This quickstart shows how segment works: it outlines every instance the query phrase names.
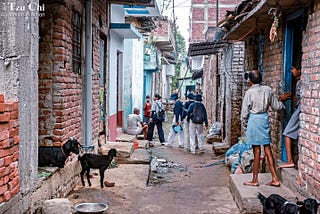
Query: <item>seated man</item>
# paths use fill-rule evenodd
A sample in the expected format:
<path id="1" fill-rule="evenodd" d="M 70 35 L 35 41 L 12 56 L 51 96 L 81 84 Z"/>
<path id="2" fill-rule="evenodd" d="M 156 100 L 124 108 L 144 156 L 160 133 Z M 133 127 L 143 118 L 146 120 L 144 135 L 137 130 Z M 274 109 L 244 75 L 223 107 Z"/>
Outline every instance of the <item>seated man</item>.
<path id="1" fill-rule="evenodd" d="M 142 122 L 142 120 L 140 116 L 140 111 L 138 108 L 134 108 L 134 113 L 128 115 L 127 126 L 127 134 L 136 135 L 143 133 L 144 137 L 144 139 L 146 139 L 148 131 L 148 126 L 147 124 Z"/>

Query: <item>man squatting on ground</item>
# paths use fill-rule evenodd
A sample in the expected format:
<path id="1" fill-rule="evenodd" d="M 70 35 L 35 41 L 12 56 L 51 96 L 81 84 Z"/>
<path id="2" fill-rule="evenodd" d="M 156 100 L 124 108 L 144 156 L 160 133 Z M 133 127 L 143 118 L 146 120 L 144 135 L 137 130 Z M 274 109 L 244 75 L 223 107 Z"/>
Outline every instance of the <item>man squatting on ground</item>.
<path id="1" fill-rule="evenodd" d="M 127 134 L 135 135 L 139 135 L 139 134 L 143 133 L 144 137 L 144 139 L 146 139 L 148 131 L 148 126 L 146 123 L 142 122 L 142 120 L 140 116 L 140 111 L 138 108 L 134 108 L 133 114 L 129 114 L 128 116 L 127 125 Z"/>
<path id="2" fill-rule="evenodd" d="M 267 112 L 270 106 L 274 110 L 284 109 L 285 107 L 283 103 L 277 100 L 277 98 L 273 95 L 270 87 L 261 85 L 262 79 L 260 72 L 258 70 L 254 70 L 249 73 L 249 83 L 250 87 L 245 94 L 243 101 L 242 106 L 241 116 L 242 124 L 244 128 L 246 136 L 246 142 L 252 145 L 254 154 L 253 171 L 253 176 L 251 182 L 245 182 L 244 185 L 253 186 L 259 186 L 258 177 L 258 171 L 260 163 L 261 145 L 263 145 L 265 153 L 267 157 L 269 167 L 272 177 L 272 181 L 266 184 L 269 185 L 279 187 L 280 183 L 275 171 L 275 167 L 272 152 L 270 145 L 271 140 L 270 133 L 270 126 L 269 117 Z"/>
<path id="3" fill-rule="evenodd" d="M 184 146 L 184 133 L 185 132 L 181 131 L 178 133 L 175 132 L 174 127 L 175 126 L 179 126 L 183 127 L 183 122 L 182 118 L 183 110 L 183 103 L 181 102 L 177 93 L 172 93 L 170 97 L 170 100 L 174 100 L 175 102 L 173 110 L 174 115 L 172 123 L 168 137 L 168 144 L 167 142 L 166 146 L 172 147 L 175 139 L 176 135 L 178 135 L 179 141 L 179 148 L 183 148 Z"/>

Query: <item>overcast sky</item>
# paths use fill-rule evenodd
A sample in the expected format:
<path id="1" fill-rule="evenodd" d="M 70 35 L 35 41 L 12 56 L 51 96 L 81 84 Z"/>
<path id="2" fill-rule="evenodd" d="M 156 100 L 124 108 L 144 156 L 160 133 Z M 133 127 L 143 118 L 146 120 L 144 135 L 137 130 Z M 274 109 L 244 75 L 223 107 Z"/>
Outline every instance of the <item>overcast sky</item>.
<path id="1" fill-rule="evenodd" d="M 188 44 L 189 34 L 189 20 L 190 10 L 191 0 L 174 0 L 175 8 L 176 24 L 179 28 L 179 30 L 182 35 L 185 39 L 186 41 L 186 45 Z M 163 15 L 168 16 L 170 20 L 173 20 L 173 17 L 172 12 L 173 14 L 172 4 L 173 0 L 171 0 L 171 4 L 163 13 Z"/>

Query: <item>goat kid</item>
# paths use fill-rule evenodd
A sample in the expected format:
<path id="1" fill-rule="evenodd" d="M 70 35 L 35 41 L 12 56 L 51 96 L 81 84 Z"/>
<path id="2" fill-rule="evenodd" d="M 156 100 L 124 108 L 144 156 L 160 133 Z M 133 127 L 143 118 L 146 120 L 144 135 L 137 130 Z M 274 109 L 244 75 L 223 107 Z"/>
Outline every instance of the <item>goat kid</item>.
<path id="1" fill-rule="evenodd" d="M 263 214 L 298 214 L 298 212 L 299 208 L 297 204 L 287 201 L 286 199 L 281 196 L 277 194 L 272 194 L 268 197 L 266 197 L 260 193 L 259 193 L 258 197 L 260 201 L 263 206 Z"/>
<path id="2" fill-rule="evenodd" d="M 69 139 L 66 143 L 60 146 L 48 147 L 50 146 L 43 146 L 39 147 L 38 156 L 38 166 L 42 167 L 45 166 L 52 166 L 62 168 L 64 167 L 66 159 L 67 159 L 71 152 L 76 153 L 74 154 L 79 154 L 79 150 L 80 144 L 76 139 Z"/>
<path id="3" fill-rule="evenodd" d="M 299 208 L 299 213 L 302 214 L 317 214 L 318 207 L 320 204 L 320 203 L 318 203 L 316 199 L 308 198 L 302 201 L 298 201 L 297 203 L 300 207 Z"/>
<path id="4" fill-rule="evenodd" d="M 109 166 L 113 158 L 117 156 L 117 152 L 116 149 L 111 149 L 108 151 L 108 155 L 100 155 L 87 153 L 83 155 L 78 157 L 79 160 L 81 164 L 82 169 L 80 173 L 82 184 L 84 187 L 85 185 L 84 181 L 83 176 L 86 171 L 87 176 L 87 180 L 90 187 L 91 185 L 89 174 L 90 169 L 99 169 L 100 179 L 100 184 L 102 189 L 104 186 L 104 173 L 105 171 Z"/>

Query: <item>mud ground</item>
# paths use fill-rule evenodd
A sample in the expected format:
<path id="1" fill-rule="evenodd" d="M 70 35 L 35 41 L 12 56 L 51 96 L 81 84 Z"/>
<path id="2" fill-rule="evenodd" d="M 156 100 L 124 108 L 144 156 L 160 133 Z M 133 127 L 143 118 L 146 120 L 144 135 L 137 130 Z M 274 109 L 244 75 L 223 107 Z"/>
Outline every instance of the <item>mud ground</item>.
<path id="1" fill-rule="evenodd" d="M 185 170 L 177 169 L 169 169 L 156 173 L 149 173 L 150 169 L 150 164 L 120 164 L 115 168 L 106 170 L 105 175 L 105 179 L 109 182 L 115 182 L 115 187 L 110 187 L 100 188 L 99 180 L 100 178 L 97 171 L 93 171 L 92 187 L 84 186 L 83 188 L 80 182 L 68 197 L 71 201 L 73 208 L 77 203 L 90 202 L 101 202 L 106 203 L 110 206 L 105 213 L 119 214 L 147 214 L 151 213 L 168 214 L 183 214 L 181 213 L 194 214 L 198 213 L 205 214 L 213 214 L 228 213 L 237 214 L 239 211 L 234 201 L 227 185 L 230 173 L 229 169 L 220 162 L 225 156 L 215 156 L 212 150 L 212 145 L 205 143 L 205 153 L 201 154 L 193 155 L 177 147 L 177 143 L 171 148 L 163 146 L 157 141 L 155 147 L 148 149 L 150 155 L 159 158 L 172 162 L 184 167 Z M 203 167 L 212 163 L 218 163 L 209 167 Z M 166 138 L 168 134 L 168 127 L 165 130 Z"/>

